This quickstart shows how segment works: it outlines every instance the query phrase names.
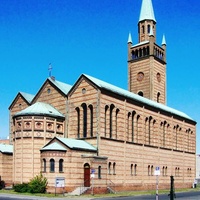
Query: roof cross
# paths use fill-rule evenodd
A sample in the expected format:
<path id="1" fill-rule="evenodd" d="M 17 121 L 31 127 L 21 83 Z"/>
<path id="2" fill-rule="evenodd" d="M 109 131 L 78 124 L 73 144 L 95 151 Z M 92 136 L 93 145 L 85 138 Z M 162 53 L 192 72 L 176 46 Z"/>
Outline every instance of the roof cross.
<path id="1" fill-rule="evenodd" d="M 53 68 L 50 62 L 49 65 L 48 69 L 49 73 L 49 77 L 51 77 L 51 72 Z"/>

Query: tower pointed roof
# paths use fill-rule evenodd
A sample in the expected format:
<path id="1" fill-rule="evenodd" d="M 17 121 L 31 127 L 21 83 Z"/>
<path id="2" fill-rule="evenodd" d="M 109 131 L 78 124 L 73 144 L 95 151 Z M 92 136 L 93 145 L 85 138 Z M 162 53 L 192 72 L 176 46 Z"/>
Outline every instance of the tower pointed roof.
<path id="1" fill-rule="evenodd" d="M 156 21 L 153 8 L 152 1 L 153 0 L 142 0 L 142 4 L 140 13 L 139 22 L 145 20 L 152 20 L 156 22 Z"/>
<path id="2" fill-rule="evenodd" d="M 130 32 L 129 31 L 128 39 L 128 43 L 132 43 L 132 37 Z"/>
<path id="3" fill-rule="evenodd" d="M 164 34 L 162 40 L 162 45 L 166 45 L 166 41 L 165 36 Z"/>

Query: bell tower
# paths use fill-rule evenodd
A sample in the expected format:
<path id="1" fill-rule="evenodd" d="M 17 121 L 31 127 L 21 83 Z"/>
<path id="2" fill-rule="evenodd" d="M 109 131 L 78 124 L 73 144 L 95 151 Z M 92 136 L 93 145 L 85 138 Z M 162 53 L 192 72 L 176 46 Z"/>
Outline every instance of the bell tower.
<path id="1" fill-rule="evenodd" d="M 138 25 L 138 44 L 133 45 L 131 35 L 129 32 L 128 43 L 128 87 L 130 91 L 144 97 L 163 104 L 166 104 L 166 45 L 165 36 L 163 36 L 162 44 L 160 47 L 156 42 L 156 20 L 154 14 L 153 6 L 151 0 L 142 0 L 142 4 L 140 14 Z"/>

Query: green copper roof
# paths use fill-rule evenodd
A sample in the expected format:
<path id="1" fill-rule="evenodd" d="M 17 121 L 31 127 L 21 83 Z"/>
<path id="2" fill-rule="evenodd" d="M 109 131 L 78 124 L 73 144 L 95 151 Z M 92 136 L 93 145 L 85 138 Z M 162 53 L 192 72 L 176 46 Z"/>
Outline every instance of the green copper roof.
<path id="1" fill-rule="evenodd" d="M 34 97 L 34 95 L 23 92 L 19 92 L 30 104 L 31 102 Z"/>
<path id="2" fill-rule="evenodd" d="M 87 142 L 83 140 L 78 140 L 70 138 L 56 138 L 59 140 L 71 149 L 78 149 L 87 150 L 96 151 L 96 148 L 94 146 Z"/>
<path id="3" fill-rule="evenodd" d="M 164 34 L 162 40 L 162 45 L 166 45 L 166 41 L 165 36 Z"/>
<path id="4" fill-rule="evenodd" d="M 96 152 L 97 149 L 94 146 L 83 140 L 79 140 L 70 138 L 63 138 L 57 137 L 51 140 L 56 140 L 51 143 L 51 142 L 42 148 L 41 150 L 59 150 L 64 151 L 62 150 L 67 150 L 63 145 L 59 144 L 59 141 L 67 147 L 71 149 L 77 150 L 94 151 Z"/>
<path id="5" fill-rule="evenodd" d="M 41 102 L 36 102 L 36 103 L 21 111 L 15 114 L 14 116 L 18 116 L 31 115 L 45 115 L 55 117 L 60 117 L 64 118 L 64 115 L 62 114 L 52 106 L 49 104 Z"/>
<path id="6" fill-rule="evenodd" d="M 140 13 L 139 22 L 145 20 L 152 20 L 156 22 L 155 15 L 154 17 L 154 12 L 152 2 L 151 0 L 143 0 L 142 3 L 141 9 Z"/>
<path id="7" fill-rule="evenodd" d="M 62 151 L 66 151 L 66 148 L 61 145 L 61 144 L 57 142 L 54 142 L 48 145 L 41 149 L 44 150 L 53 150 Z"/>
<path id="8" fill-rule="evenodd" d="M 123 89 L 98 79 L 88 75 L 82 75 L 85 76 L 87 78 L 100 88 L 105 89 L 112 92 L 122 96 L 128 98 L 135 100 L 138 102 L 142 103 L 145 105 L 147 105 L 155 108 L 158 109 L 162 110 L 175 115 L 188 119 L 193 121 L 193 119 L 189 117 L 189 116 L 182 112 L 172 108 L 160 103 L 158 103 L 149 99 L 139 96 L 139 95 L 129 91 Z"/>
<path id="9" fill-rule="evenodd" d="M 71 88 L 72 86 L 68 84 L 55 80 L 51 78 L 48 78 L 49 82 L 50 81 L 58 88 L 66 95 L 67 95 L 67 94 Z"/>
<path id="10" fill-rule="evenodd" d="M 3 144 L 1 142 L 0 147 L 0 152 L 5 153 L 13 153 L 13 145 Z"/>

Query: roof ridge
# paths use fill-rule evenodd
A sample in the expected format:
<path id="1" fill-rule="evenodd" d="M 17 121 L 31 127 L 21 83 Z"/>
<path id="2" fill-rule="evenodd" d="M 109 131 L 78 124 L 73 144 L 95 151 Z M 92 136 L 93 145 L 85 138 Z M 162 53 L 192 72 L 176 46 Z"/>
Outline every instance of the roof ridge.
<path id="1" fill-rule="evenodd" d="M 91 76 L 84 74 L 82 74 L 99 87 L 113 92 L 123 96 L 126 97 L 130 98 L 145 104 L 155 108 L 160 109 L 169 113 L 171 113 L 178 116 L 194 121 L 193 119 L 186 114 L 180 111 L 163 104 L 162 104 L 138 95 L 134 93 L 119 87 L 106 82 Z"/>

